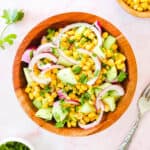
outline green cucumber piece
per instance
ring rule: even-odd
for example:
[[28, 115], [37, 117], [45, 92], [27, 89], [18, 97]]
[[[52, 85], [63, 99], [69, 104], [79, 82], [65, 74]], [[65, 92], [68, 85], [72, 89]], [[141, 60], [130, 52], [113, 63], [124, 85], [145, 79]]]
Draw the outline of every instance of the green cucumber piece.
[[110, 35], [109, 35], [104, 42], [103, 45], [104, 48], [109, 50], [116, 41], [116, 38]]
[[31, 73], [30, 69], [26, 68], [23, 68], [24, 73], [27, 83], [31, 83], [33, 81], [30, 74]]
[[107, 80], [111, 82], [112, 81], [117, 77], [117, 70], [115, 66], [111, 67], [108, 71], [106, 75]]
[[61, 70], [57, 73], [57, 76], [62, 82], [72, 84], [73, 85], [77, 83], [77, 82], [73, 73], [71, 69], [69, 68], [65, 68]]
[[105, 56], [104, 52], [103, 52], [101, 47], [96, 46], [93, 51], [93, 53], [94, 53], [100, 58], [105, 58]]
[[64, 66], [68, 67], [74, 65], [68, 61], [61, 56], [59, 56], [57, 63]]
[[68, 111], [64, 111], [61, 106], [59, 102], [58, 105], [54, 105], [52, 109], [52, 114], [54, 118], [56, 121], [57, 122], [61, 122], [65, 119], [68, 114]]
[[38, 109], [39, 109], [43, 106], [42, 105], [41, 101], [35, 99], [34, 101], [33, 99], [33, 105]]
[[85, 113], [89, 113], [95, 111], [95, 110], [94, 106], [93, 106], [88, 103], [84, 103], [83, 106], [82, 104], [79, 110], [79, 112]]
[[99, 93], [104, 89], [111, 85], [110, 83], [103, 83], [103, 84], [99, 86], [94, 88], [95, 95], [98, 96]]
[[37, 115], [35, 116], [46, 120], [51, 120], [52, 118], [52, 109], [50, 108], [42, 108], [38, 110], [35, 115]]
[[111, 96], [108, 96], [102, 99], [104, 103], [108, 105], [111, 112], [113, 112], [116, 108], [116, 103], [115, 98]]

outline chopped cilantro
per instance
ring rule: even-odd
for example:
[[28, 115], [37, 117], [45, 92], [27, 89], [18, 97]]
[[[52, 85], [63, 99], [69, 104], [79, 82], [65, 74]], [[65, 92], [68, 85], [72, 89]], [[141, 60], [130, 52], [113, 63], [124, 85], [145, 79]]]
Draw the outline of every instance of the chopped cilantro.
[[83, 72], [83, 74], [81, 74], [79, 81], [84, 84], [86, 84], [88, 79], [87, 76], [87, 74], [86, 76]]
[[127, 73], [122, 71], [121, 71], [118, 76], [117, 78], [119, 82], [123, 82], [127, 77]]
[[81, 72], [82, 68], [79, 66], [74, 66], [72, 70], [74, 72], [72, 73], [79, 74]]

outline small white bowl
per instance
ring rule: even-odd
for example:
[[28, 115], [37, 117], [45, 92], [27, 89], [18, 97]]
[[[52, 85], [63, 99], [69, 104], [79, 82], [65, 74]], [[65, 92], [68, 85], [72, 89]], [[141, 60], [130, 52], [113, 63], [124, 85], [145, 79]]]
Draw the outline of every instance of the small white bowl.
[[18, 142], [23, 144], [29, 148], [31, 150], [35, 150], [33, 147], [29, 142], [22, 138], [10, 137], [9, 137], [5, 139], [1, 141], [0, 140], [0, 145], [4, 144], [8, 142]]

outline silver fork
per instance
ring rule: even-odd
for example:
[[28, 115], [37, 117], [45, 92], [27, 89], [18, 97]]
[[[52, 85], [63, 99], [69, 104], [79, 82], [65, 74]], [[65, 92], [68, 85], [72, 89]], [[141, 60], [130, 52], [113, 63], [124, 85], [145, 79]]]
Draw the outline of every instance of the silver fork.
[[143, 91], [139, 99], [137, 104], [138, 106], [138, 113], [137, 118], [135, 122], [124, 139], [120, 145], [118, 149], [119, 150], [128, 150], [129, 146], [131, 142], [135, 132], [138, 127], [139, 123], [141, 119], [144, 115], [146, 112], [150, 111], [150, 82]]

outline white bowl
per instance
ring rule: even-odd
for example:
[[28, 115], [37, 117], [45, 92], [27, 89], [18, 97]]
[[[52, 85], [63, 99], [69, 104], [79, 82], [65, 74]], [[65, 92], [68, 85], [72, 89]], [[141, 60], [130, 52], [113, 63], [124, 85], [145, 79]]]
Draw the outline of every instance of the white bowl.
[[0, 145], [4, 144], [8, 142], [18, 142], [23, 144], [29, 148], [31, 150], [35, 150], [31, 144], [29, 142], [22, 138], [13, 137], [9, 137], [5, 139], [1, 141], [0, 140]]

